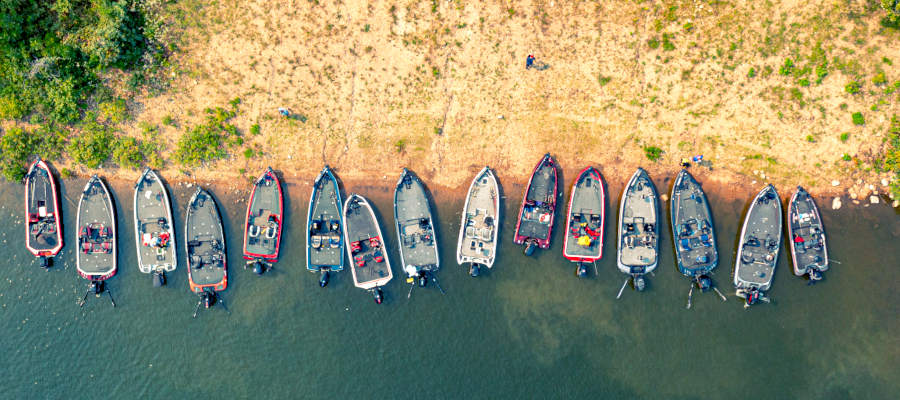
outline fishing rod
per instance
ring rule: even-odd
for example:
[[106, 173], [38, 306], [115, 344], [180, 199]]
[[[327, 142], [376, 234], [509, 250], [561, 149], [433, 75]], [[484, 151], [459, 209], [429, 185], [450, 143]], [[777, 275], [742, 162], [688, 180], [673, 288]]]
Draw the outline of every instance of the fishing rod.
[[202, 294], [200, 297], [200, 301], [199, 301], [196, 309], [193, 315], [193, 318], [196, 318], [198, 312], [204, 300]]
[[107, 287], [106, 290], [105, 290], [109, 297], [112, 304], [114, 308], [116, 307], [116, 303], [114, 301], [112, 295], [111, 297], [111, 292]]
[[426, 274], [430, 275], [432, 279], [435, 283], [436, 285], [439, 289], [443, 296], [445, 293], [442, 289], [434, 275], [430, 272], [427, 272], [426, 270]]
[[84, 297], [79, 305], [79, 307], [83, 307], [83, 305], [85, 302], [89, 293], [91, 289], [90, 286], [86, 292]]
[[715, 287], [713, 287], [713, 289], [723, 301], [727, 301], [727, 298]]
[[410, 282], [410, 290], [409, 290], [407, 298], [409, 299], [411, 297], [411, 293], [415, 285], [415, 281], [414, 280]]
[[221, 303], [227, 314], [230, 316], [231, 314], [226, 305], [223, 299], [219, 296], [217, 292], [213, 291], [214, 295]]
[[593, 260], [592, 263], [595, 269], [595, 273], [598, 277], [599, 275], [598, 269], [596, 265], [596, 260]]
[[687, 302], [686, 310], [691, 308], [692, 293], [694, 288], [694, 281], [692, 280], [690, 285], [689, 296]]

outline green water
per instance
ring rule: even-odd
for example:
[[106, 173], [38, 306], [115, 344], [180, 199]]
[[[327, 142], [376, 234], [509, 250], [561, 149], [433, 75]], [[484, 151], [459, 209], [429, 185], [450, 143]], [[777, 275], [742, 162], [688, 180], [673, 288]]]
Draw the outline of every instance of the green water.
[[[242, 268], [240, 227], [246, 206], [223, 187], [212, 187], [226, 223], [230, 286], [221, 294], [233, 315], [216, 306], [191, 317], [199, 299], [188, 290], [182, 236], [178, 236], [180, 266], [164, 288], [152, 288], [151, 278], [137, 270], [133, 233], [131, 184], [112, 184], [119, 221], [119, 273], [107, 283], [119, 307], [113, 308], [106, 297], [90, 297], [82, 309], [77, 306], [87, 286], [74, 270], [75, 203], [84, 181], [62, 182], [66, 246], [50, 272], [43, 271], [24, 247], [22, 217], [23, 185], [0, 184], [0, 235], [6, 260], [0, 283], [0, 398], [249, 398], [612, 398], [731, 399], [755, 396], [783, 399], [891, 399], [900, 397], [900, 296], [897, 292], [900, 220], [889, 206], [849, 207], [836, 211], [823, 209], [832, 260], [837, 260], [823, 282], [811, 287], [792, 273], [783, 250], [770, 296], [774, 302], [745, 310], [729, 285], [736, 237], [745, 201], [722, 201], [710, 192], [721, 257], [715, 280], [729, 301], [695, 291], [692, 309], [684, 310], [690, 281], [676, 270], [668, 223], [663, 227], [661, 264], [643, 294], [627, 289], [620, 300], [614, 299], [626, 277], [615, 268], [614, 227], [608, 222], [603, 260], [597, 264], [599, 275], [579, 280], [561, 254], [562, 240], [557, 226], [552, 248], [527, 259], [511, 241], [522, 186], [506, 185], [498, 263], [479, 278], [468, 277], [466, 268], [454, 262], [462, 198], [435, 190], [443, 270], [436, 275], [446, 295], [433, 286], [415, 289], [408, 300], [405, 280], [397, 277], [386, 288], [385, 305], [377, 306], [368, 292], [353, 287], [349, 270], [335, 275], [324, 290], [304, 266], [304, 234], [309, 185], [287, 185], [285, 241], [275, 272], [259, 277]], [[350, 188], [373, 202], [392, 249], [395, 245], [390, 188]], [[194, 189], [172, 186], [177, 234], [183, 231], [184, 206]], [[609, 222], [613, 222], [621, 185], [610, 187]], [[656, 181], [661, 192], [668, 191], [670, 182]], [[390, 259], [400, 259], [395, 248]]]

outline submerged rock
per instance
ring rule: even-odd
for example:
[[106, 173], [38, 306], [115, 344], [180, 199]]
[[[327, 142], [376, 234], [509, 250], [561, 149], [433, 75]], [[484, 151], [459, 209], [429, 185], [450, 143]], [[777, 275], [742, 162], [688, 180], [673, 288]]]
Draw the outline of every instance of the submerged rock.
[[842, 203], [841, 205], [841, 201], [839, 197], [835, 197], [833, 200], [832, 205], [832, 209], [836, 210], [841, 208]]
[[870, 202], [873, 204], [878, 204], [880, 200], [878, 196], [873, 196], [875, 195], [871, 196], [870, 197]]

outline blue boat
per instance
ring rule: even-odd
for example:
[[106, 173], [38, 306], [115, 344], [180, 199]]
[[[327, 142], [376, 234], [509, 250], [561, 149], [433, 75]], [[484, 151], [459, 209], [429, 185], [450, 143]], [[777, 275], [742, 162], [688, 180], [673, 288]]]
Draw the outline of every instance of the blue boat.
[[343, 268], [343, 258], [344, 243], [342, 239], [343, 218], [341, 213], [342, 203], [337, 182], [329, 167], [326, 165], [315, 180], [311, 196], [307, 220], [307, 249], [306, 258], [308, 271], [320, 273], [320, 286], [324, 287], [328, 282], [330, 272], [340, 272]]

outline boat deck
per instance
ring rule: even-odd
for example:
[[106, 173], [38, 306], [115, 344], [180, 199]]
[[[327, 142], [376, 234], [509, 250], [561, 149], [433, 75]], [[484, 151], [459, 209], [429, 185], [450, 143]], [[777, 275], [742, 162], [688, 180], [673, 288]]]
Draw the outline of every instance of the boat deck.
[[557, 184], [554, 165], [544, 162], [532, 178], [531, 183], [524, 200], [525, 204], [519, 225], [518, 236], [542, 240], [549, 240], [552, 226]]
[[645, 172], [639, 171], [623, 195], [623, 202], [620, 227], [619, 256], [619, 266], [625, 273], [644, 273], [652, 271], [655, 267], [658, 260], [658, 230], [657, 197], [653, 184]]
[[311, 202], [311, 208], [309, 232], [309, 258], [308, 269], [317, 271], [321, 268], [326, 268], [335, 271], [342, 270], [342, 240], [341, 235], [342, 229], [340, 215], [339, 193], [336, 183], [331, 179], [329, 174], [323, 174], [316, 184], [315, 190]]
[[739, 289], [755, 287], [763, 291], [768, 290], [773, 278], [781, 241], [782, 222], [781, 209], [781, 203], [773, 187], [767, 186], [755, 199], [748, 212], [743, 229], [735, 269], [734, 284]]
[[461, 231], [458, 247], [458, 263], [473, 262], [491, 266], [495, 256], [495, 248], [497, 224], [497, 192], [496, 183], [489, 169], [485, 169], [483, 173], [474, 180], [468, 196], [466, 207], [463, 211], [464, 220], [461, 227]]
[[407, 173], [395, 190], [395, 219], [398, 226], [398, 237], [400, 248], [402, 267], [413, 265], [417, 270], [434, 271], [439, 270], [439, 257], [432, 222], [432, 216], [427, 198], [424, 189], [418, 180]]
[[679, 268], [682, 273], [688, 276], [697, 276], [706, 274], [716, 267], [718, 259], [713, 225], [710, 211], [705, 194], [697, 182], [686, 171], [682, 171], [674, 183], [672, 201], [673, 234]]
[[255, 190], [249, 208], [249, 219], [245, 234], [245, 254], [254, 254], [268, 256], [277, 256], [278, 241], [280, 236], [278, 231], [281, 218], [280, 192], [277, 181], [266, 175], [256, 183]]
[[56, 198], [54, 194], [52, 178], [47, 170], [39, 165], [35, 165], [27, 181], [28, 201], [26, 205], [28, 216], [28, 222], [29, 245], [31, 249], [38, 251], [49, 251], [56, 248], [62, 238], [59, 231], [58, 217], [55, 213], [58, 207]]
[[801, 276], [807, 274], [809, 268], [813, 267], [821, 272], [828, 269], [828, 263], [824, 229], [820, 220], [818, 210], [811, 196], [803, 188], [798, 188], [795, 200], [790, 204], [789, 220], [793, 253], [794, 273]]
[[566, 233], [565, 247], [564, 251], [567, 257], [583, 257], [587, 259], [595, 259], [600, 257], [602, 249], [604, 220], [604, 200], [603, 183], [597, 171], [590, 169], [581, 175], [573, 187], [573, 192], [569, 207], [568, 224], [569, 229]]
[[135, 208], [136, 226], [138, 235], [138, 259], [141, 272], [148, 273], [160, 269], [167, 271], [175, 270], [176, 256], [171, 218], [166, 191], [161, 182], [153, 174], [145, 173], [136, 188]]
[[111, 207], [111, 200], [103, 184], [97, 179], [92, 179], [82, 196], [81, 203], [79, 207], [79, 236], [78, 269], [83, 273], [89, 275], [106, 275], [116, 269], [114, 213]]
[[358, 196], [351, 196], [346, 207], [347, 211], [345, 218], [347, 241], [352, 253], [352, 265], [356, 286], [367, 288], [372, 287], [381, 281], [392, 277], [388, 260], [384, 247], [384, 242], [373, 213], [368, 204], [360, 200]]
[[195, 197], [189, 205], [185, 234], [187, 238], [187, 251], [191, 281], [198, 286], [214, 286], [224, 281], [226, 277], [226, 257], [224, 237], [221, 222], [215, 202], [205, 191], [199, 190]]

